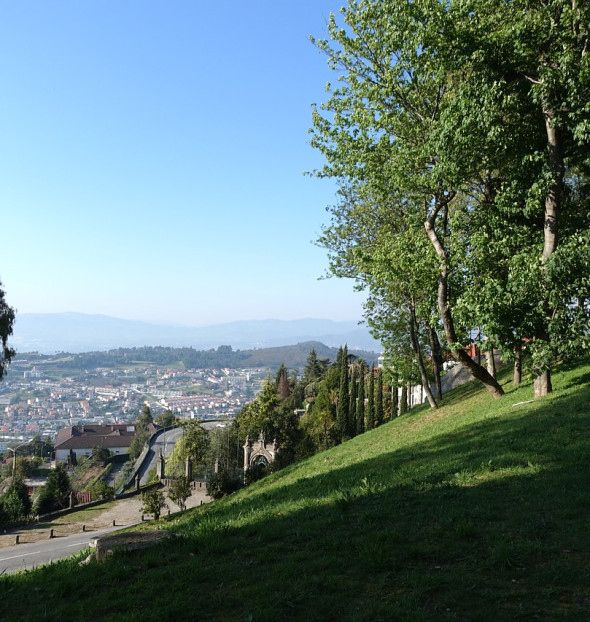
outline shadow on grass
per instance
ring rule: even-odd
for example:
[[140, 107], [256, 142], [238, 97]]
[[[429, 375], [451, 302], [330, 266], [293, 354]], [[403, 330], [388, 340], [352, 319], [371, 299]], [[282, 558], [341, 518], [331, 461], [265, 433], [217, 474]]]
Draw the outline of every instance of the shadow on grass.
[[590, 556], [590, 471], [587, 467], [589, 443], [588, 407], [581, 413], [579, 403], [589, 404], [590, 388], [583, 391], [504, 418], [487, 419], [435, 438], [288, 483], [278, 473], [273, 482], [255, 484], [247, 493], [195, 512], [192, 520], [170, 524], [179, 539], [144, 552], [120, 554], [107, 563], [79, 568], [74, 562], [0, 581], [0, 614], [21, 620], [53, 619], [92, 620], [355, 620], [435, 620], [590, 619], [590, 571], [586, 562]]

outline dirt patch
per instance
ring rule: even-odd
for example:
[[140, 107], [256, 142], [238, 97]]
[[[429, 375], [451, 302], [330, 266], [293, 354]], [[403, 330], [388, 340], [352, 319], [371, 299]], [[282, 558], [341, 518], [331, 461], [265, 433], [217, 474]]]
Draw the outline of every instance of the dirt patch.
[[[128, 527], [142, 522], [142, 505], [141, 496], [120, 500], [63, 516], [46, 523], [29, 525], [0, 533], [0, 548], [15, 546], [15, 536], [19, 535], [19, 544], [35, 542], [49, 538], [53, 532], [53, 537], [60, 537], [88, 531], [90, 540], [93, 531], [113, 527]], [[187, 509], [201, 505], [210, 501], [204, 486], [193, 490], [192, 494], [186, 501]], [[167, 499], [168, 509], [163, 510], [162, 516], [180, 511], [177, 506]], [[143, 520], [147, 521], [153, 517], [143, 514]], [[164, 493], [167, 497], [167, 490], [163, 489]]]

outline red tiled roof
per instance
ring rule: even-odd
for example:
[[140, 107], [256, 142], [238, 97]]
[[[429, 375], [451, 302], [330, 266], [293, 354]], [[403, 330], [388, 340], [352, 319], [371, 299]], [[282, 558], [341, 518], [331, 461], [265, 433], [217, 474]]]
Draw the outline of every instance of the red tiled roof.
[[75, 449], [92, 448], [97, 446], [102, 447], [129, 447], [135, 435], [135, 427], [126, 425], [108, 425], [104, 426], [94, 425], [84, 425], [80, 426], [73, 426], [59, 430], [56, 440], [55, 449]]

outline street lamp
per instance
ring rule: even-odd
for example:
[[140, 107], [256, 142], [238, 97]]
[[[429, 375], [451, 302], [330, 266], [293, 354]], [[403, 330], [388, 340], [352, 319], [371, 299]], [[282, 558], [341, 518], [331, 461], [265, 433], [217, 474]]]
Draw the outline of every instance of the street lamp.
[[23, 443], [22, 443], [14, 448], [7, 447], [7, 449], [13, 452], [13, 456], [12, 475], [13, 479], [15, 478], [16, 474], [16, 461], [17, 455], [16, 450], [25, 445], [26, 445], [31, 442], [32, 439], [29, 439], [29, 440]]

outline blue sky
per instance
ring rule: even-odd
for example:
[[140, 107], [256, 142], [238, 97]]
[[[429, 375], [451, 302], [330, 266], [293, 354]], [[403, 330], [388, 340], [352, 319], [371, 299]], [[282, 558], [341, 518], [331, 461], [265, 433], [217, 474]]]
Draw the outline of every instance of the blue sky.
[[327, 271], [327, 253], [313, 244], [328, 216], [324, 208], [335, 201], [334, 183], [304, 176], [302, 172], [321, 166], [321, 156], [310, 147], [311, 103], [325, 100], [325, 83], [333, 78], [323, 57], [309, 41], [309, 35], [323, 37], [329, 13], [337, 12], [343, 0], [251, 0], [242, 3], [235, 0], [84, 0], [40, 2], [0, 0], [0, 207], [1, 213], [0, 274], [9, 304], [22, 313], [74, 311], [157, 322], [203, 325], [240, 319], [323, 317], [338, 320], [361, 320], [363, 294], [355, 293], [351, 281], [317, 280]]

